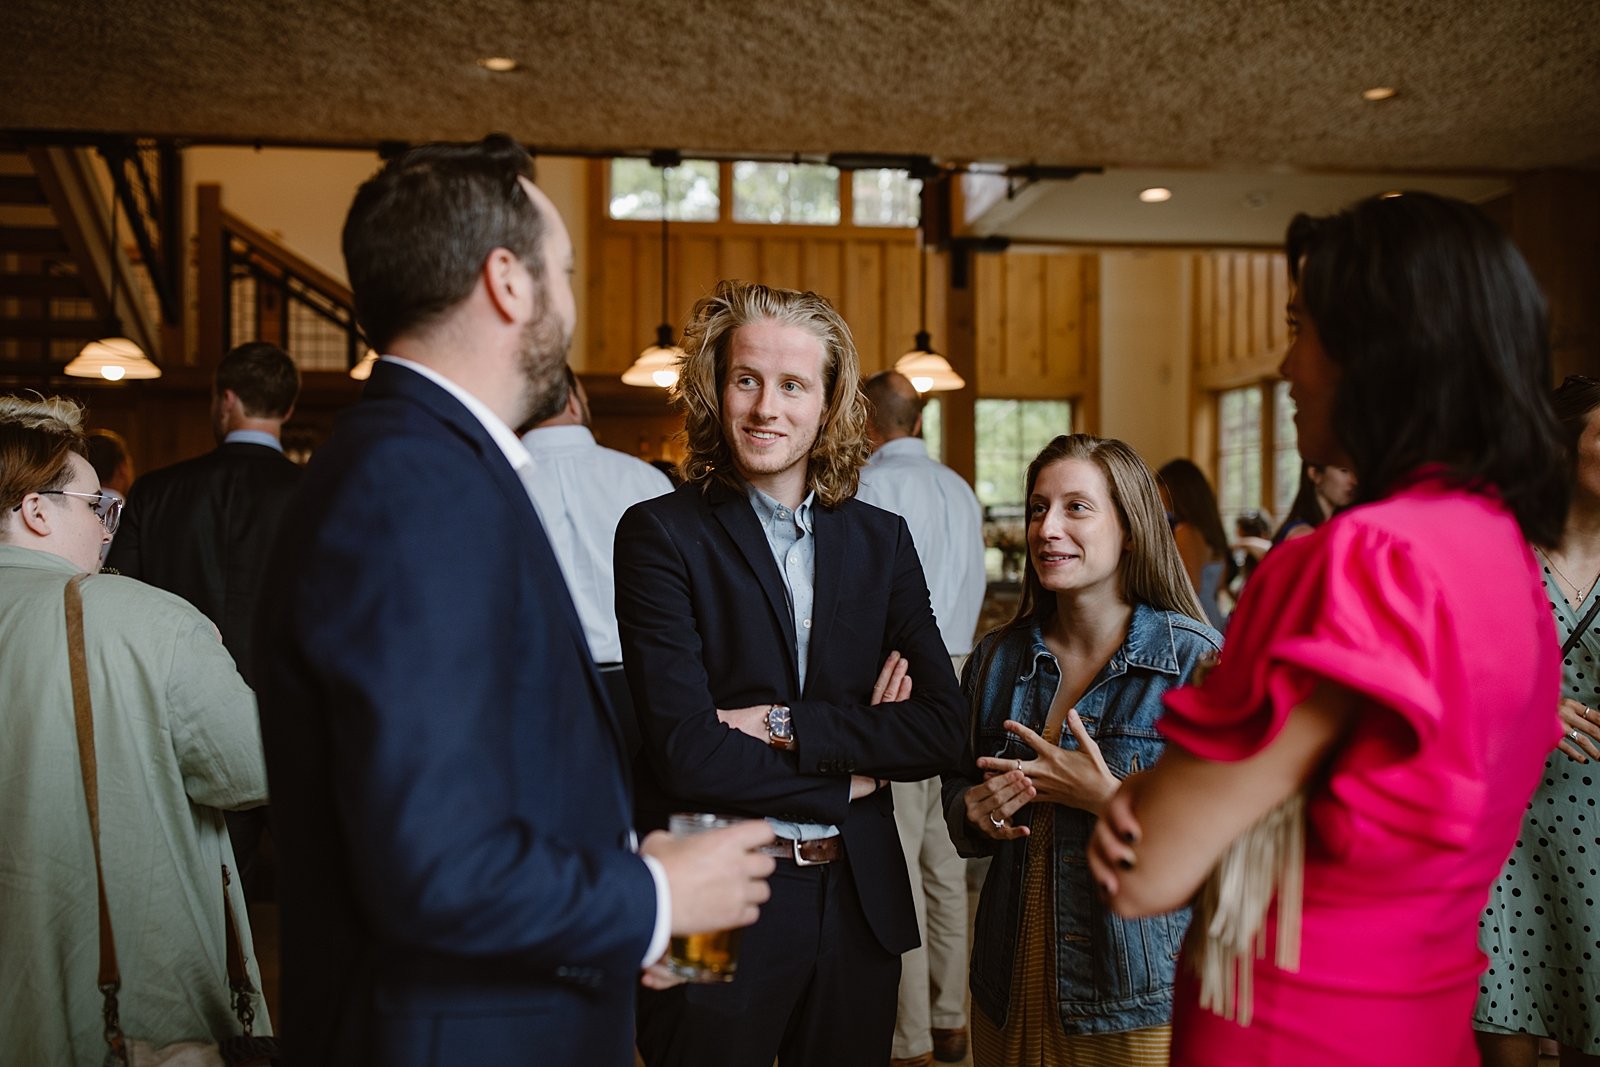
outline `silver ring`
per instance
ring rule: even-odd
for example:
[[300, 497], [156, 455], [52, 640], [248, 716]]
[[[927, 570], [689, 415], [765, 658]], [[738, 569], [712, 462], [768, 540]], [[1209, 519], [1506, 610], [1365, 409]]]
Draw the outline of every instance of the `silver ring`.
[[1016, 770], [1021, 771], [1022, 769], [1022, 762], [1019, 757], [1016, 761]]
[[1004, 819], [996, 819], [994, 812], [990, 812], [988, 817], [991, 824], [994, 828], [999, 829], [1004, 828], [1005, 824]]
[[1578, 742], [1581, 736], [1580, 731], [1575, 728], [1569, 730], [1568, 735], [1574, 743]]

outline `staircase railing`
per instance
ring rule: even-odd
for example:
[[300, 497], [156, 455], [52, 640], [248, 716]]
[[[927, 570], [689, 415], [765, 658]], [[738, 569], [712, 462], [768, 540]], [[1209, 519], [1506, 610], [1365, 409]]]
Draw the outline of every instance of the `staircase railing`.
[[353, 297], [348, 287], [282, 245], [272, 237], [222, 208], [219, 186], [203, 184], [197, 187], [199, 258], [199, 330], [203, 361], [211, 361], [236, 344], [254, 340], [272, 341], [290, 354], [303, 371], [346, 371], [357, 363], [366, 349], [355, 316]]
[[[141, 214], [157, 205], [132, 194], [126, 174], [115, 165], [109, 166], [115, 200], [108, 203], [93, 154], [87, 148], [43, 145], [27, 148], [29, 162], [56, 222], [60, 250], [76, 265], [75, 278], [96, 314], [75, 331], [79, 344], [114, 328], [135, 340], [158, 363], [168, 346], [162, 342], [181, 335], [181, 290], [169, 286], [166, 298], [158, 298], [158, 309], [149, 309], [139, 297], [148, 286], [161, 290], [153, 271], [142, 272], [112, 242], [111, 214], [120, 203], [129, 231], [146, 224]], [[156, 234], [146, 231], [141, 250], [147, 245], [155, 255], [177, 243], [170, 234]], [[111, 306], [112, 274], [117, 278], [115, 307]], [[174, 314], [170, 319], [165, 314], [168, 303], [173, 306]], [[69, 318], [58, 327], [65, 331]]]
[[111, 174], [115, 195], [121, 205], [158, 302], [161, 320], [167, 324], [181, 324], [183, 271], [182, 240], [182, 201], [183, 177], [180, 150], [171, 142], [129, 139], [104, 140], [97, 147]]

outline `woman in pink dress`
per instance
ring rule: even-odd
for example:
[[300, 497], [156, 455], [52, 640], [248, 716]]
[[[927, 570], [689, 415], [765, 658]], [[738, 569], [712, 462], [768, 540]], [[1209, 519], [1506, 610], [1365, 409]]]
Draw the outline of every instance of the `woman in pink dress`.
[[1353, 467], [1360, 483], [1355, 504], [1306, 536], [1273, 549], [1242, 596], [1222, 663], [1200, 684], [1170, 694], [1161, 727], [1170, 744], [1157, 766], [1126, 781], [1102, 817], [1089, 849], [1093, 875], [1119, 915], [1148, 915], [1197, 901], [1179, 972], [1171, 1052], [1173, 1065], [1476, 1065], [1471, 1016], [1484, 959], [1476, 946], [1477, 918], [1512, 843], [1547, 753], [1558, 737], [1559, 656], [1537, 568], [1527, 544], [1557, 538], [1568, 498], [1563, 447], [1547, 396], [1549, 366], [1543, 302], [1527, 267], [1505, 237], [1469, 205], [1424, 194], [1364, 201], [1333, 217], [1296, 217], [1289, 230], [1292, 344], [1284, 361], [1304, 460]]

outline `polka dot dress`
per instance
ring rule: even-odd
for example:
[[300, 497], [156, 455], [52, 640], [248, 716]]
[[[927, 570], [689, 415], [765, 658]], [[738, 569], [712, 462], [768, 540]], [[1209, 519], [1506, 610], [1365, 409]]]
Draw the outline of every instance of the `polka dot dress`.
[[[1482, 1031], [1550, 1036], [1569, 1048], [1600, 1055], [1600, 861], [1600, 764], [1576, 762], [1553, 750], [1524, 818], [1522, 829], [1480, 921], [1479, 944], [1489, 960], [1475, 1009], [1475, 1026]], [[1600, 620], [1599, 616], [1563, 663], [1563, 694], [1590, 707], [1600, 706]], [[1558, 639], [1564, 643], [1589, 605], [1569, 609], [1546, 563], [1543, 580], [1554, 611]]]

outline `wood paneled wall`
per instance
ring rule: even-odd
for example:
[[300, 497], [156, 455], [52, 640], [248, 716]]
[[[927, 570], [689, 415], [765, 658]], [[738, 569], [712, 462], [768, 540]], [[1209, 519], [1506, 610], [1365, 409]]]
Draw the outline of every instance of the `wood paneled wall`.
[[[919, 325], [917, 239], [914, 230], [686, 222], [671, 224], [668, 240], [670, 284], [667, 321], [680, 333], [696, 301], [725, 277], [818, 291], [834, 303], [852, 329], [866, 375], [889, 367], [911, 347]], [[973, 287], [977, 396], [1038, 398], [1082, 397], [1093, 389], [1098, 351], [1098, 256], [1081, 253], [1042, 253], [1025, 250], [971, 256], [969, 282]], [[590, 263], [588, 267], [588, 349], [580, 372], [620, 375], [653, 338], [661, 316], [661, 248], [659, 223], [612, 220], [605, 216], [604, 162], [592, 163]], [[948, 254], [928, 253], [927, 320], [935, 348], [947, 350]]]
[[[851, 326], [866, 374], [888, 367], [911, 346], [918, 327], [917, 246], [912, 231], [852, 230], [836, 227], [813, 231], [799, 226], [762, 227], [763, 233], [751, 234], [751, 225], [681, 223], [671, 228], [668, 240], [670, 284], [666, 320], [680, 335], [695, 303], [723, 279], [740, 279], [783, 287], [814, 290], [832, 301]], [[604, 220], [591, 241], [592, 268], [589, 277], [589, 344], [583, 372], [621, 374], [653, 338], [661, 318], [661, 241], [658, 225]], [[938, 254], [929, 254], [928, 322], [936, 323], [943, 314], [942, 290], [932, 279], [942, 272]]]
[[1235, 387], [1275, 376], [1288, 342], [1286, 319], [1288, 284], [1284, 255], [1278, 252], [1220, 252], [1196, 254], [1193, 259], [1192, 355], [1197, 391], [1211, 391]]
[[1093, 397], [1098, 379], [1099, 337], [1099, 256], [1081, 253], [1040, 253], [1024, 250], [976, 257], [974, 264], [976, 349], [980, 396], [1037, 399], [1074, 398], [1084, 403]]

